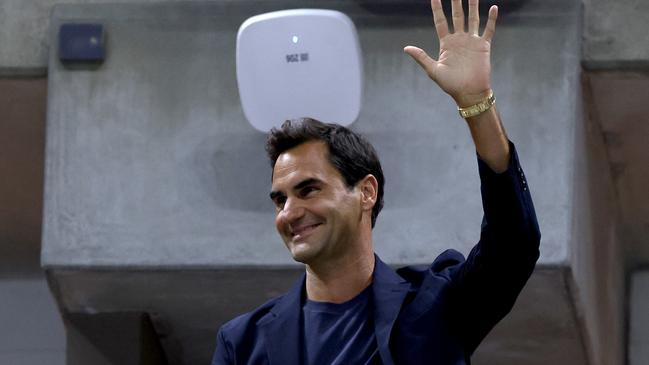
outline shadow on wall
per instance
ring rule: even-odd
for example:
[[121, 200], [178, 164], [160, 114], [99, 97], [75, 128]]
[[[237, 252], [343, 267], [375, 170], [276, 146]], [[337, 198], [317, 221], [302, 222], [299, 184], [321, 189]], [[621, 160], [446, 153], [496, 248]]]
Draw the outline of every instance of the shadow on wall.
[[[262, 133], [250, 133], [252, 134], [224, 135], [215, 136], [214, 140], [209, 140], [198, 146], [194, 155], [197, 160], [187, 166], [186, 174], [198, 174], [197, 179], [202, 186], [198, 191], [210, 194], [206, 198], [212, 199], [215, 204], [222, 208], [239, 211], [272, 212], [274, 208], [268, 196], [270, 191], [271, 175], [272, 171], [265, 150], [266, 134]], [[197, 169], [196, 166], [203, 166], [203, 169]]]

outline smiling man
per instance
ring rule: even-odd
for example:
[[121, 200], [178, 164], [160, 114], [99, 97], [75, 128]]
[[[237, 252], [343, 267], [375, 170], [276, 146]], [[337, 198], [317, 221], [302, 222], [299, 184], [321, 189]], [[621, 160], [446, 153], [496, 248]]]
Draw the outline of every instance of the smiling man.
[[271, 130], [266, 147], [273, 167], [270, 197], [276, 206], [276, 228], [294, 259], [305, 264], [306, 273], [288, 293], [226, 323], [219, 332], [212, 365], [239, 364], [426, 364], [453, 365], [468, 364], [472, 354], [485, 336], [510, 310], [533, 270], [539, 255], [540, 235], [530, 194], [513, 144], [508, 140], [498, 114], [490, 81], [490, 48], [497, 16], [497, 7], [491, 6], [484, 33], [479, 35], [478, 0], [469, 0], [467, 30], [460, 0], [451, 0], [454, 32], [450, 32], [439, 0], [430, 2], [441, 48], [437, 61], [415, 46], [403, 49], [420, 64], [430, 78], [452, 97], [469, 128], [477, 151], [484, 215], [480, 240], [465, 259], [458, 251], [447, 250], [426, 267], [407, 267], [394, 271], [374, 254], [372, 231], [383, 204], [384, 177], [377, 154], [369, 142], [347, 128], [306, 118], [286, 122], [279, 128]]

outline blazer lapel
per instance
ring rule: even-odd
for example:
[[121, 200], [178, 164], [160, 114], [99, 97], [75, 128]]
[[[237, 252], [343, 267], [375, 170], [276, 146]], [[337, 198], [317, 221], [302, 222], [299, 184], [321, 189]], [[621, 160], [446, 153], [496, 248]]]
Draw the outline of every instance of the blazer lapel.
[[394, 365], [389, 346], [389, 341], [394, 322], [400, 311], [402, 303], [410, 287], [409, 283], [399, 276], [387, 265], [381, 261], [379, 257], [375, 255], [375, 265], [373, 281], [374, 307], [374, 318], [375, 334], [379, 351], [384, 365]]
[[[276, 365], [299, 364], [303, 363], [302, 355], [303, 349], [301, 334], [301, 318], [302, 304], [304, 296], [306, 275], [303, 275], [292, 288], [270, 311], [270, 315], [260, 321], [259, 327], [267, 345], [267, 351], [269, 358], [269, 364]], [[379, 257], [375, 255], [375, 267], [373, 277], [374, 320], [375, 334], [380, 354], [384, 365], [394, 365], [389, 348], [389, 340], [393, 325], [398, 315], [410, 285], [387, 265], [381, 261]]]
[[270, 315], [262, 320], [259, 324], [261, 333], [263, 334], [267, 347], [267, 351], [269, 358], [269, 364], [275, 365], [298, 364], [302, 364], [302, 352], [303, 348], [300, 333], [302, 302], [305, 280], [305, 274], [303, 276], [286, 295], [280, 299], [276, 305], [270, 311]]

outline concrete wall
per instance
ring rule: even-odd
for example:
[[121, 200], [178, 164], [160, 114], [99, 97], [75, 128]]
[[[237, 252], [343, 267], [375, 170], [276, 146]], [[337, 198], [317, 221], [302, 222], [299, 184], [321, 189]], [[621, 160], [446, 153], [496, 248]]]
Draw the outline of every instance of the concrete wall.
[[580, 319], [591, 364], [620, 364], [624, 363], [625, 283], [623, 248], [618, 234], [619, 221], [617, 211], [616, 197], [603, 132], [597, 111], [592, 108], [594, 96], [589, 76], [585, 74], [582, 79], [583, 111], [579, 112], [575, 142], [574, 199], [572, 253], [571, 265], [573, 273], [573, 290], [576, 308]]
[[[111, 3], [116, 1], [110, 0], [3, 0], [0, 4], [0, 54], [0, 76], [44, 76], [47, 72], [47, 66], [50, 43], [48, 35], [50, 15], [54, 4], [75, 3]], [[140, 3], [153, 2], [160, 2], [160, 0], [135, 0]]]
[[[649, 10], [649, 4], [642, 0], [609, 1], [603, 0], [582, 0], [584, 12], [582, 57], [587, 68], [609, 69], [646, 66], [649, 56], [648, 37], [645, 31], [645, 20]], [[115, 2], [110, 0], [41, 0], [37, 1], [5, 0], [0, 3], [0, 44], [4, 45], [0, 51], [0, 75], [33, 74], [46, 74], [49, 43], [47, 34], [51, 9], [54, 4], [73, 3], [110, 3]], [[517, 7], [526, 1], [512, 0], [500, 0], [501, 10], [507, 11], [508, 7]], [[391, 9], [400, 9], [413, 3], [382, 0], [373, 4], [399, 4]], [[128, 3], [155, 3], [161, 0], [129, 0]], [[190, 2], [186, 0], [167, 0], [166, 2]], [[303, 2], [305, 7], [310, 2]], [[215, 0], [214, 2], [229, 2]]]
[[42, 215], [46, 95], [46, 81], [42, 79], [6, 79], [0, 81], [0, 204], [0, 275], [34, 274], [40, 271], [40, 248]]
[[649, 151], [646, 141], [649, 136], [649, 117], [646, 112], [646, 97], [649, 93], [649, 79], [646, 72], [635, 70], [622, 70], [620, 71], [608, 71], [588, 72], [588, 78], [592, 95], [591, 112], [601, 129], [602, 137], [606, 146], [606, 153], [616, 196], [616, 210], [618, 214], [619, 224], [618, 235], [621, 240], [627, 269], [633, 270], [646, 264], [649, 256], [649, 246], [646, 241], [649, 236], [649, 195], [646, 188], [649, 184], [649, 165], [646, 160], [646, 156]]
[[646, 141], [649, 136], [648, 118], [645, 111], [646, 96], [649, 92], [649, 81], [646, 74], [633, 69], [625, 69], [614, 71], [589, 71], [584, 76], [584, 122], [586, 153], [584, 162], [577, 165], [575, 182], [585, 202], [583, 211], [575, 217], [582, 232], [575, 241], [575, 267], [578, 279], [583, 281], [581, 294], [588, 333], [594, 340], [594, 358], [611, 361], [623, 358], [625, 344], [632, 340], [624, 323], [634, 323], [633, 315], [624, 314], [629, 305], [625, 283], [630, 279], [627, 272], [643, 266], [646, 262], [649, 250], [646, 243], [649, 236], [649, 197], [646, 187], [649, 183], [649, 169], [646, 160], [648, 149]]
[[649, 13], [649, 2], [642, 0], [608, 1], [604, 0], [584, 0], [583, 57], [584, 66], [589, 69], [617, 70], [630, 68], [641, 69], [649, 68], [649, 36], [646, 31], [646, 20]]
[[65, 361], [65, 333], [59, 311], [40, 268], [40, 245], [42, 210], [45, 127], [46, 81], [42, 79], [0, 79], [0, 317], [0, 364], [14, 364], [31, 365], [42, 364], [63, 365]]
[[[272, 226], [273, 213], [267, 195], [270, 171], [263, 153], [264, 135], [253, 130], [245, 120], [238, 101], [234, 65], [234, 39], [239, 23], [253, 13], [273, 9], [272, 5], [262, 8], [180, 5], [58, 7], [54, 25], [66, 20], [99, 19], [107, 25], [109, 59], [95, 71], [66, 70], [51, 52], [49, 75], [51, 93], [49, 98], [43, 262], [47, 266], [164, 266], [291, 265]], [[393, 26], [383, 27], [386, 18], [343, 3], [337, 3], [357, 20], [364, 56], [366, 77], [363, 110], [353, 128], [365, 134], [376, 146], [387, 174], [386, 205], [375, 231], [378, 252], [388, 261], [396, 264], [430, 260], [448, 246], [467, 252], [478, 238], [481, 213], [475, 156], [467, 130], [450, 100], [400, 51], [404, 44], [415, 43], [435, 50], [434, 33], [425, 16], [390, 18]], [[510, 138], [520, 145], [520, 154], [530, 180], [544, 236], [541, 263], [558, 264], [568, 261], [570, 229], [572, 150], [578, 82], [577, 3], [570, 13], [563, 4], [529, 1], [529, 7], [502, 19], [494, 46], [494, 83]], [[527, 43], [530, 35], [547, 47], [540, 48]], [[553, 62], [544, 62], [547, 54], [557, 55]], [[560, 15], [551, 17], [553, 6]], [[394, 123], [402, 128], [393, 132]], [[411, 218], [404, 220], [406, 210]]]
[[[646, 19], [649, 14], [649, 2], [638, 0], [618, 1], [584, 0], [584, 17], [582, 63], [587, 71], [584, 77], [586, 148], [588, 155], [586, 165], [578, 164], [576, 181], [587, 181], [589, 206], [576, 216], [582, 234], [577, 234], [575, 244], [575, 279], [582, 282], [579, 294], [582, 304], [585, 328], [593, 347], [589, 350], [594, 363], [620, 363], [626, 359], [632, 364], [645, 363], [648, 356], [642, 352], [642, 343], [646, 344], [646, 324], [639, 309], [647, 307], [641, 293], [643, 272], [629, 276], [627, 272], [649, 261], [649, 251], [646, 244], [649, 233], [649, 196], [646, 187], [649, 182], [649, 170], [646, 162], [648, 130], [646, 126], [649, 119], [644, 111], [649, 84], [646, 71], [649, 67], [649, 36], [646, 31]], [[625, 283], [630, 280], [632, 284], [631, 294], [625, 292]], [[629, 346], [628, 356], [624, 355], [627, 342]], [[629, 324], [630, 332], [626, 333], [625, 323]], [[631, 308], [631, 313], [625, 313], [625, 308]], [[594, 260], [588, 264], [579, 263]]]

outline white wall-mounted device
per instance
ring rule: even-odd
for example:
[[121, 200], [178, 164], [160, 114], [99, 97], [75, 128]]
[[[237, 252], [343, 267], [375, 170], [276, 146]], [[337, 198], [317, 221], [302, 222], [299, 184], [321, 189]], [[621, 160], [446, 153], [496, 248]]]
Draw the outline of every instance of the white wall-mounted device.
[[339, 11], [316, 9], [296, 9], [266, 13], [252, 17], [243, 22], [238, 31], [236, 53], [236, 69], [239, 93], [244, 114], [253, 127], [264, 132], [282, 124], [287, 118], [311, 117], [326, 122], [333, 122], [343, 125], [348, 125], [355, 121], [359, 114], [362, 96], [363, 73], [361, 51], [355, 26], [349, 17]]

